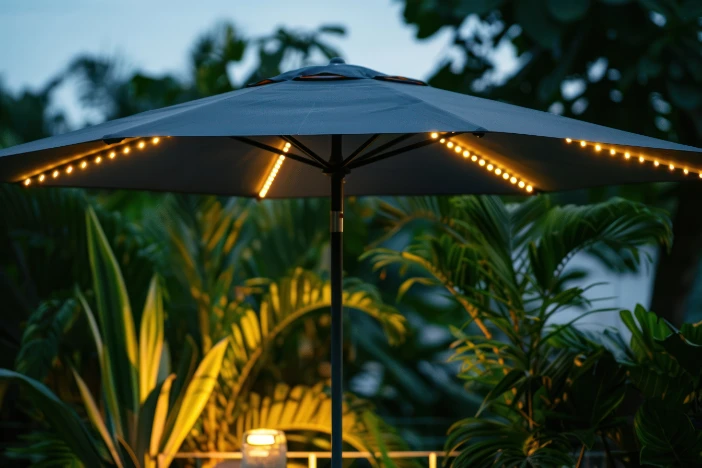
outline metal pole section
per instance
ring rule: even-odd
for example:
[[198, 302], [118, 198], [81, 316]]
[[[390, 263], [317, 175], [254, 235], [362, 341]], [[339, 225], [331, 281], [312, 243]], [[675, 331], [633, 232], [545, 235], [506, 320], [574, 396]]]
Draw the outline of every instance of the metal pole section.
[[331, 437], [332, 447], [332, 468], [342, 468], [342, 448], [343, 441], [342, 430], [343, 374], [343, 306], [342, 286], [343, 264], [343, 193], [344, 173], [341, 167], [343, 160], [341, 152], [341, 135], [332, 135], [332, 146], [330, 163], [340, 169], [331, 173], [331, 218], [330, 222], [331, 240], [331, 357], [332, 378], [331, 401], [332, 409], [332, 433]]

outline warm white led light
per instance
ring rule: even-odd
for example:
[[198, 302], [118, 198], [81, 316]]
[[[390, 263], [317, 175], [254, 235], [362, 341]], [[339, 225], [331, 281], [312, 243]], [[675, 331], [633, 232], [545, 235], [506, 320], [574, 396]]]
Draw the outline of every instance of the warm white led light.
[[499, 176], [500, 174], [501, 176], [502, 170], [498, 168], [495, 170], [495, 174]]
[[533, 191], [533, 187], [531, 185], [527, 185], [526, 187], [526, 191], [530, 193]]
[[449, 148], [453, 148], [454, 144], [454, 143], [449, 141], [447, 144], [448, 149]]
[[602, 148], [601, 145], [597, 144], [595, 146], [595, 150], [599, 152], [599, 150], [600, 152]]
[[513, 176], [510, 178], [510, 182], [513, 184], [516, 184], [517, 182], [517, 178]]
[[137, 146], [138, 146], [139, 149], [143, 149], [145, 147], [145, 143], [144, 141], [140, 141]]
[[572, 141], [572, 139], [571, 138], [567, 138], [564, 140], [568, 143], [571, 143]]
[[111, 151], [109, 154], [109, 158], [112, 159], [114, 159], [116, 157], [116, 153], [115, 151]]
[[672, 171], [676, 168], [675, 167], [673, 164], [669, 164], [669, 170]]
[[524, 188], [525, 186], [525, 182], [521, 181], [519, 181], [518, 185], [520, 188]]
[[492, 164], [488, 164], [487, 166], [487, 170], [490, 171], [492, 171], [494, 167]]
[[625, 152], [624, 156], [626, 160], [630, 159], [631, 156], [629, 152]]
[[154, 145], [159, 143], [160, 142], [160, 138], [158, 137], [154, 137], [153, 139], [152, 137], [152, 142]]
[[660, 165], [659, 161], [655, 160], [654, 162], [654, 166], [657, 167]]
[[273, 182], [283, 163], [285, 159], [285, 156], [281, 154], [275, 164], [268, 176], [262, 188], [259, 192], [259, 198], [265, 198]]
[[102, 160], [102, 157], [101, 156], [97, 156], [95, 159], [95, 163], [98, 164], [100, 164]]
[[66, 173], [69, 174], [71, 174], [73, 170], [73, 167], [69, 165], [66, 169]]
[[434, 132], [431, 133], [431, 138], [434, 139], [438, 138], [438, 133]]
[[587, 142], [585, 141], [581, 141], [580, 144], [581, 147], [585, 147], [587, 144]]
[[456, 146], [455, 148], [455, 152], [457, 153], [461, 153], [462, 149], [460, 146]]
[[481, 166], [485, 166], [486, 163], [484, 159], [480, 159], [479, 164]]
[[688, 175], [689, 171], [686, 167], [683, 171], [685, 175]]
[[472, 156], [471, 157], [471, 161], [476, 162], [478, 159], [479, 158], [475, 155], [474, 155]]
[[130, 153], [130, 149], [128, 146], [123, 149], [123, 154], [125, 154], [125, 155]]
[[440, 141], [440, 143], [444, 144], [446, 140], [443, 138], [442, 138], [438, 141]]
[[59, 175], [60, 174], [58, 170], [54, 170], [52, 174], [53, 179], [54, 178], [57, 178]]
[[639, 162], [642, 163], [644, 163], [645, 159], [641, 156], [639, 158]]
[[614, 149], [610, 149], [610, 155], [614, 156], [615, 154], [616, 156], [616, 151]]
[[502, 176], [505, 180], [509, 179], [509, 173], [505, 172], [505, 174], [504, 172]]
[[80, 166], [82, 170], [86, 168], [88, 164], [87, 161], [83, 161]]
[[31, 180], [32, 179], [29, 178], [25, 179], [24, 184], [26, 186], [30, 185], [31, 184]]
[[38, 182], [43, 182], [45, 179], [45, 175], [43, 174], [41, 174], [38, 179], [40, 181]]

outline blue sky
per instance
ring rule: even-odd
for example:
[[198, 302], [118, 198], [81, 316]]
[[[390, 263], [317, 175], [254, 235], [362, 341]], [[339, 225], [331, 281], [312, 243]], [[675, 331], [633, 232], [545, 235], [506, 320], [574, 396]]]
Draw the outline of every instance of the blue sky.
[[339, 23], [347, 26], [347, 36], [337, 42], [349, 61], [390, 73], [424, 78], [436, 64], [448, 41], [448, 34], [441, 34], [430, 41], [415, 41], [413, 29], [404, 24], [401, 17], [402, 3], [395, 0], [296, 0], [140, 0], [1, 0], [0, 12], [0, 79], [13, 90], [26, 86], [38, 86], [66, 65], [72, 57], [85, 52], [121, 57], [127, 65], [151, 72], [180, 71], [185, 70], [187, 53], [198, 35], [224, 20], [231, 20], [248, 35], [261, 35], [272, 31], [279, 25], [307, 28], [313, 28], [323, 23]]

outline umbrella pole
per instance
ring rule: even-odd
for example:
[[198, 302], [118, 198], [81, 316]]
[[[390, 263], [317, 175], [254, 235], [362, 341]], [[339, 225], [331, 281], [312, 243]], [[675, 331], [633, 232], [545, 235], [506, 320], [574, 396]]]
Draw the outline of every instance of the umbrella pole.
[[[342, 169], [331, 172], [331, 219], [330, 223], [331, 247], [331, 362], [332, 382], [331, 395], [332, 417], [331, 434], [332, 468], [342, 468], [342, 452], [343, 436], [342, 432], [343, 374], [343, 290], [342, 282], [343, 268], [343, 195], [344, 173]], [[330, 160], [331, 164], [338, 167], [342, 164], [341, 135], [332, 135], [332, 148]]]

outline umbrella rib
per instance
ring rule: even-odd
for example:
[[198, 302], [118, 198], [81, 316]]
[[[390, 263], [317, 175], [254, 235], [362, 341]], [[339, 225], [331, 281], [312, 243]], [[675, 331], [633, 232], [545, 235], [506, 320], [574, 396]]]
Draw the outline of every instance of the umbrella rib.
[[302, 152], [309, 157], [325, 167], [325, 168], [329, 168], [330, 166], [327, 161], [320, 157], [302, 143], [295, 138], [289, 135], [285, 136], [282, 136], [282, 138], [291, 144]]
[[410, 138], [416, 134], [413, 133], [410, 133], [401, 135], [378, 147], [359, 157], [355, 164], [350, 165], [349, 167], [357, 167], [361, 162], [365, 161], [379, 153], [401, 142]]
[[343, 162], [343, 167], [345, 167], [364, 150], [378, 138], [381, 134], [375, 134], [370, 136], [367, 140], [352, 152], [352, 154], [347, 157]]
[[283, 155], [286, 157], [305, 164], [321, 169], [325, 169], [325, 167], [321, 165], [316, 162], [299, 155], [293, 154], [288, 152], [286, 153], [281, 150], [257, 141], [253, 140], [249, 138], [237, 136], [231, 136], [230, 138], [241, 142], [278, 155]]
[[[427, 139], [387, 152], [371, 157], [366, 158], [362, 160], [359, 160], [349, 166], [352, 169], [360, 167], [394, 156], [430, 145], [439, 141], [439, 138], [427, 138]], [[440, 137], [454, 137], [466, 132], [456, 132], [443, 134]]]

